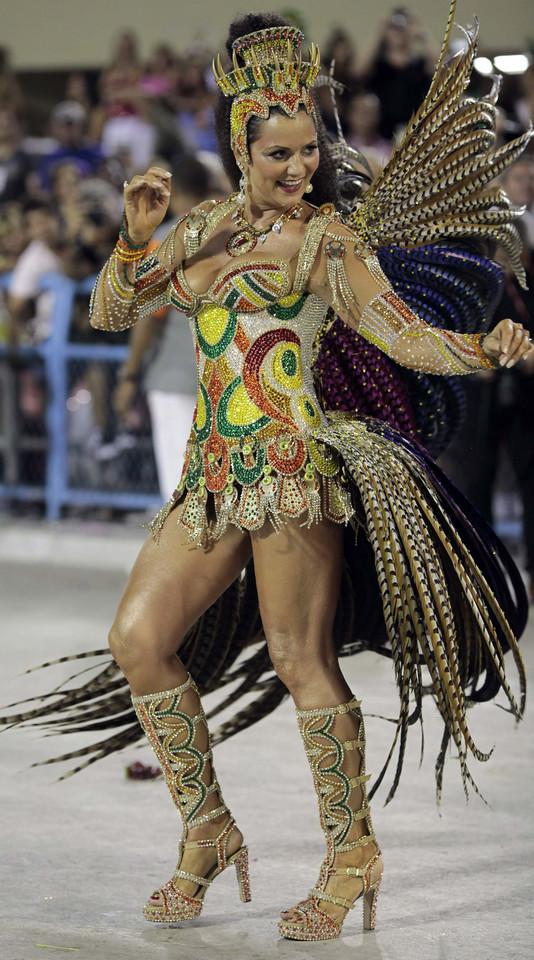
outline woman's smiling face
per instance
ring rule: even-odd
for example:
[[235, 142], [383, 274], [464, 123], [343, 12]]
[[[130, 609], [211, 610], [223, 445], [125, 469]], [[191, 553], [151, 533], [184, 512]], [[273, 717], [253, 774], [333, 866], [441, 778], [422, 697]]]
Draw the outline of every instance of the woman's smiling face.
[[302, 109], [293, 117], [277, 114], [262, 122], [258, 132], [259, 136], [250, 146], [251, 163], [244, 168], [249, 187], [247, 194], [252, 202], [269, 209], [287, 208], [299, 202], [319, 163], [319, 154], [316, 129], [313, 118]]

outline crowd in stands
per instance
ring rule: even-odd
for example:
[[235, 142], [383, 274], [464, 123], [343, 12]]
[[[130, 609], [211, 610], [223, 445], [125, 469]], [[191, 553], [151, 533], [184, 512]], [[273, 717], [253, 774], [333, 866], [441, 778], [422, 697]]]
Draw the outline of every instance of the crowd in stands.
[[[44, 273], [55, 267], [76, 278], [94, 273], [113, 244], [121, 214], [122, 183], [157, 159], [176, 172], [185, 158], [196, 157], [209, 171], [208, 193], [223, 192], [228, 188], [217, 160], [212, 111], [216, 88], [210, 71], [213, 51], [196, 46], [179, 53], [165, 42], [158, 45], [144, 63], [139, 53], [136, 35], [126, 30], [117, 40], [110, 64], [95, 77], [77, 71], [65, 75], [63, 99], [50, 105], [47, 128], [38, 123], [5, 51], [0, 51], [0, 271], [13, 271], [24, 253], [22, 279], [16, 281], [16, 300], [34, 297], [36, 273], [33, 264], [41, 259]], [[400, 8], [382, 18], [373, 41], [366, 50], [357, 50], [349, 32], [337, 28], [324, 46], [322, 58], [326, 68], [334, 60], [336, 76], [346, 88], [337, 101], [347, 142], [364, 152], [376, 172], [384, 163], [407, 121], [425, 95], [439, 51], [432, 37], [409, 11]], [[500, 136], [510, 138], [529, 123], [534, 99], [534, 66], [530, 67], [501, 109]], [[322, 112], [328, 129], [337, 134], [329, 88], [319, 88]], [[532, 205], [532, 187], [516, 185], [522, 202]], [[530, 243], [534, 243], [533, 213], [525, 217]], [[36, 335], [42, 335], [46, 328], [37, 324]]]
[[[42, 275], [57, 271], [78, 280], [94, 275], [113, 248], [122, 215], [122, 183], [157, 161], [173, 172], [174, 187], [169, 219], [205, 197], [225, 195], [229, 188], [217, 157], [212, 110], [216, 89], [211, 70], [213, 51], [197, 45], [180, 52], [167, 42], [158, 44], [146, 61], [140, 56], [136, 34], [126, 30], [117, 40], [110, 64], [99, 72], [66, 72], [62, 98], [50, 103], [46, 125], [42, 123], [42, 105], [36, 112], [9, 61], [9, 51], [0, 49], [0, 272], [12, 274], [0, 317], [0, 335], [12, 360], [19, 342], [38, 343], [50, 333], [50, 298], [38, 292]], [[365, 50], [357, 49], [351, 32], [336, 28], [321, 50], [325, 70], [335, 60], [335, 76], [345, 87], [337, 102], [346, 140], [365, 154], [374, 172], [380, 171], [408, 120], [425, 95], [440, 48], [411, 12], [400, 7], [380, 20], [373, 43]], [[120, 385], [96, 377], [90, 391], [103, 390], [104, 402], [94, 396], [96, 446], [108, 443], [106, 417], [114, 394], [116, 419], [127, 423], [131, 412], [133, 386], [148, 348], [161, 341], [165, 325], [160, 316], [143, 344], [134, 345], [133, 358]], [[534, 105], [534, 68], [532, 64], [522, 76], [506, 79], [499, 112], [499, 136], [503, 141], [515, 136], [531, 122]], [[522, 226], [525, 238], [525, 263], [530, 267], [534, 237], [534, 159], [530, 152], [507, 173], [506, 186], [512, 202], [527, 207]], [[73, 319], [73, 337], [95, 342], [104, 335], [89, 328], [86, 305]], [[328, 131], [337, 135], [329, 87], [320, 87], [317, 94]], [[190, 376], [183, 372], [172, 390], [185, 394], [193, 393]], [[523, 316], [531, 312], [532, 302], [519, 307], [515, 287], [511, 302]], [[472, 93], [477, 94], [477, 84], [489, 85], [487, 78], [476, 76]], [[167, 391], [172, 378], [161, 373]], [[128, 334], [119, 334], [116, 342], [127, 342]]]

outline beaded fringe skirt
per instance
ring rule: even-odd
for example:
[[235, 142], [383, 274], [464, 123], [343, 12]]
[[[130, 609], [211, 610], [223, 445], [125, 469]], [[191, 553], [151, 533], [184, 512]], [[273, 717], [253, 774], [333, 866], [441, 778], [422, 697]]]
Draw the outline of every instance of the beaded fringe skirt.
[[[386, 800], [394, 795], [401, 773], [408, 728], [422, 717], [423, 694], [431, 693], [445, 725], [436, 768], [438, 801], [441, 791], [444, 761], [450, 741], [455, 744], [465, 791], [473, 784], [467, 761], [469, 753], [479, 760], [489, 759], [472, 740], [467, 719], [467, 706], [477, 701], [487, 701], [503, 690], [515, 718], [522, 717], [525, 700], [525, 672], [517, 642], [526, 622], [528, 607], [521, 576], [503, 545], [469, 502], [446, 477], [425, 450], [383, 422], [331, 412], [326, 426], [316, 438], [338, 453], [343, 465], [339, 480], [346, 515], [344, 572], [335, 624], [335, 637], [339, 655], [350, 655], [370, 648], [391, 657], [400, 700], [393, 745], [371, 793], [378, 788], [391, 761], [396, 755], [396, 768]], [[213, 742], [228, 738], [271, 712], [288, 693], [272, 670], [259, 614], [253, 567], [251, 562], [244, 572], [190, 630], [179, 654], [203, 694], [233, 686], [208, 713], [208, 719], [230, 706], [237, 712], [213, 733]], [[107, 661], [96, 676], [77, 687], [40, 699], [28, 712], [2, 718], [3, 723], [37, 723], [64, 731], [102, 729], [111, 734], [104, 740], [56, 759], [85, 758], [80, 767], [136, 741], [142, 735], [117, 665]], [[510, 649], [519, 677], [519, 695], [515, 695], [505, 671], [504, 654]], [[247, 694], [247, 705], [237, 711], [236, 704]], [[72, 658], [105, 654], [102, 650]], [[170, 501], [165, 509], [167, 517], [175, 501]], [[304, 513], [303, 524], [311, 519]]]
[[[277, 529], [287, 520], [301, 518], [303, 527], [326, 518], [335, 523], [348, 524], [355, 514], [350, 493], [341, 480], [341, 468], [337, 468], [333, 476], [318, 474], [311, 465], [313, 473], [308, 473], [309, 465], [284, 476], [275, 470], [250, 485], [233, 484], [220, 492], [212, 492], [203, 487], [177, 489], [151, 522], [149, 528], [157, 542], [164, 523], [171, 512], [180, 505], [176, 521], [186, 534], [188, 542], [200, 547], [207, 547], [222, 537], [230, 524], [248, 532], [258, 530], [268, 521]], [[305, 442], [299, 441], [304, 448]]]

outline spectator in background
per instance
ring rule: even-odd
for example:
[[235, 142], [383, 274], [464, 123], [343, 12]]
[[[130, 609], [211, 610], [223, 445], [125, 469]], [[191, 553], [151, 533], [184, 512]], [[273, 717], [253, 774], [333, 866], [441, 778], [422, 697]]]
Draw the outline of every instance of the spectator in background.
[[16, 264], [27, 243], [27, 236], [22, 208], [19, 203], [0, 203], [0, 273], [12, 271]]
[[0, 108], [9, 108], [15, 110], [19, 115], [24, 106], [24, 100], [21, 88], [11, 67], [10, 60], [10, 53], [7, 47], [0, 47]]
[[[62, 259], [65, 273], [73, 279], [80, 280], [97, 273], [114, 247], [122, 215], [122, 198], [112, 185], [96, 177], [79, 181], [75, 196], [71, 198], [70, 218], [65, 231]], [[95, 340], [93, 330], [87, 321], [87, 329]]]
[[127, 178], [148, 166], [155, 152], [156, 138], [155, 131], [147, 116], [148, 108], [147, 98], [141, 87], [143, 70], [137, 51], [137, 41], [132, 33], [125, 32], [120, 37], [109, 67], [102, 72], [99, 82], [99, 95], [105, 114], [102, 132], [102, 150], [106, 157], [119, 157]]
[[166, 165], [170, 165], [176, 157], [187, 152], [176, 118], [176, 90], [179, 77], [179, 69], [177, 60], [170, 46], [162, 43], [155, 47], [140, 80], [139, 87], [146, 99], [146, 118], [154, 130], [154, 154], [164, 160]]
[[103, 107], [99, 104], [95, 104], [90, 94], [87, 76], [82, 72], [78, 71], [74, 71], [67, 76], [64, 100], [74, 101], [80, 104], [84, 109], [87, 119], [87, 134], [90, 141], [96, 142], [100, 142], [105, 115]]
[[336, 79], [351, 91], [358, 85], [358, 73], [356, 65], [356, 52], [352, 38], [344, 28], [336, 28], [326, 42], [326, 46], [322, 52], [322, 61], [328, 68], [333, 60], [335, 64], [334, 74]]
[[207, 66], [202, 55], [192, 53], [190, 58], [185, 57], [181, 65], [175, 100], [177, 108], [176, 119], [179, 130], [190, 151], [202, 151], [214, 154], [218, 153], [214, 125], [213, 105], [215, 96], [214, 86], [208, 86], [206, 75]]
[[407, 8], [397, 8], [383, 18], [374, 40], [364, 52], [358, 64], [358, 74], [363, 84], [378, 96], [381, 105], [382, 115], [379, 132], [387, 141], [400, 134], [413, 113], [419, 107], [427, 92], [439, 52], [429, 33]]
[[[356, 67], [356, 52], [351, 36], [342, 28], [336, 28], [327, 40], [325, 48], [322, 53], [323, 72], [329, 72], [332, 63], [334, 63], [334, 78], [343, 85], [343, 90], [336, 90], [336, 102], [342, 125], [346, 123], [346, 110], [350, 99], [353, 93], [361, 88]], [[319, 86], [316, 91], [320, 112], [327, 129], [332, 135], [337, 136], [337, 130], [330, 88]]]
[[59, 217], [48, 201], [30, 200], [25, 207], [26, 230], [29, 242], [15, 265], [11, 278], [8, 291], [8, 303], [9, 321], [8, 340], [11, 346], [15, 347], [21, 338], [34, 343], [39, 342], [47, 337], [50, 331], [51, 293], [40, 291], [40, 281], [45, 274], [61, 272], [61, 241]]
[[[446, 471], [488, 521], [493, 522], [494, 490], [504, 447], [512, 466], [523, 511], [523, 539], [525, 551], [525, 564], [529, 577], [530, 602], [534, 602], [534, 354], [511, 369], [500, 372], [484, 371], [462, 381], [466, 393], [467, 405], [466, 415], [459, 432], [446, 454]], [[529, 290], [523, 290], [519, 285], [509, 264], [505, 263], [505, 285], [502, 298], [493, 319], [494, 324], [505, 317], [522, 323], [534, 337], [534, 279], [532, 250], [525, 241], [522, 256]], [[521, 233], [525, 233], [522, 220], [515, 224]], [[515, 166], [522, 164], [522, 159], [509, 168], [511, 177]]]
[[80, 218], [78, 201], [80, 185], [82, 180], [77, 163], [66, 159], [55, 165], [51, 172], [51, 198], [60, 219], [63, 235], [67, 238], [75, 235], [79, 227]]
[[140, 83], [142, 91], [149, 95], [154, 95], [162, 97], [169, 97], [174, 93], [179, 73], [175, 55], [168, 44], [162, 43], [155, 47], [147, 64]]
[[519, 207], [525, 206], [526, 210], [521, 220], [521, 225], [525, 232], [525, 243], [534, 251], [534, 157], [525, 154], [502, 174], [500, 180], [512, 204]]
[[59, 103], [52, 112], [51, 119], [52, 134], [57, 142], [57, 147], [45, 157], [40, 166], [41, 185], [46, 190], [51, 190], [52, 174], [55, 166], [63, 161], [68, 160], [76, 164], [80, 176], [86, 176], [97, 171], [102, 161], [102, 152], [99, 145], [88, 140], [85, 133], [87, 116], [84, 108], [79, 102], [66, 100]]
[[[122, 368], [114, 400], [117, 415], [127, 424], [134, 404], [138, 384], [142, 375], [151, 417], [154, 450], [162, 499], [166, 501], [174, 490], [190, 431], [197, 393], [197, 377], [193, 343], [187, 318], [172, 307], [142, 320], [131, 329], [128, 355]], [[213, 196], [208, 169], [192, 156], [183, 160], [175, 170], [173, 176], [169, 211], [172, 216], [159, 229], [159, 239], [164, 239], [169, 225], [197, 204]], [[146, 358], [152, 348], [153, 353], [143, 374]]]
[[111, 63], [122, 67], [129, 66], [133, 66], [140, 69], [141, 65], [138, 43], [138, 38], [134, 31], [125, 30], [117, 37], [111, 57]]
[[375, 175], [380, 171], [391, 154], [392, 142], [385, 139], [378, 133], [381, 119], [381, 111], [380, 102], [376, 94], [364, 91], [351, 96], [346, 109], [346, 139], [349, 144], [361, 152], [368, 161]]
[[54, 293], [41, 290], [41, 280], [47, 274], [61, 271], [60, 251], [61, 247], [59, 219], [53, 208], [44, 201], [30, 200], [25, 207], [26, 233], [30, 241], [14, 266], [8, 289], [7, 304], [7, 341], [9, 362], [19, 373], [18, 397], [19, 409], [27, 424], [32, 423], [32, 431], [42, 430], [45, 405], [46, 386], [40, 365], [31, 360], [22, 363], [17, 353], [18, 342], [37, 344], [49, 336]]
[[534, 62], [530, 65], [520, 78], [521, 96], [515, 105], [515, 113], [523, 129], [527, 129], [530, 123], [534, 122]]
[[22, 146], [22, 134], [19, 119], [14, 108], [6, 106], [0, 109], [0, 204], [16, 200], [20, 202], [25, 199], [27, 179], [33, 168], [33, 160]]
[[[70, 230], [65, 236], [61, 257], [63, 271], [68, 277], [79, 281], [96, 274], [113, 249], [119, 229], [122, 213], [122, 197], [111, 184], [95, 176], [80, 181], [73, 202], [74, 215], [69, 224]], [[133, 444], [133, 439], [117, 432], [117, 425], [111, 409], [110, 399], [115, 386], [115, 365], [91, 359], [83, 369], [78, 368], [79, 385], [90, 392], [91, 404], [91, 420], [88, 424], [89, 429], [85, 441], [85, 453], [94, 461], [111, 460]], [[96, 345], [103, 342], [103, 334], [91, 327], [89, 321], [87, 298], [80, 298], [75, 301], [71, 322], [69, 340], [74, 343], [85, 343]], [[107, 343], [123, 344], [128, 340], [125, 331], [105, 336]]]

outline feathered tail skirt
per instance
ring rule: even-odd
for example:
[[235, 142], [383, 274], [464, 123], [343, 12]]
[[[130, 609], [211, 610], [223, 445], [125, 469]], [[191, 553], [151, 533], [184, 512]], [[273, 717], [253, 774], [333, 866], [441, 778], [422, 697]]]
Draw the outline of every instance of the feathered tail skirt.
[[[392, 657], [401, 703], [394, 746], [400, 740], [397, 773], [388, 798], [394, 794], [400, 773], [408, 725], [420, 715], [423, 692], [432, 691], [446, 728], [437, 765], [437, 783], [439, 799], [446, 748], [451, 737], [457, 749], [465, 788], [471, 779], [466, 762], [467, 750], [480, 760], [489, 758], [477, 749], [468, 730], [466, 703], [490, 699], [502, 688], [516, 717], [522, 716], [525, 700], [525, 671], [517, 643], [527, 618], [527, 602], [520, 574], [501, 542], [463, 495], [452, 484], [425, 451], [382, 422], [365, 419], [355, 420], [344, 414], [330, 414], [330, 429], [323, 439], [336, 448], [343, 458], [348, 483], [357, 489], [361, 521], [372, 549], [382, 604], [389, 653]], [[504, 653], [511, 649], [521, 681], [518, 704], [505, 674]], [[359, 570], [354, 568], [354, 590], [358, 589]]]
[[[383, 422], [331, 412], [326, 429], [317, 437], [338, 451], [344, 464], [341, 479], [354, 510], [352, 525], [345, 528], [345, 565], [335, 625], [335, 639], [340, 656], [371, 648], [392, 657], [401, 706], [391, 751], [373, 789], [374, 793], [396, 751], [396, 772], [387, 799], [394, 795], [400, 776], [409, 726], [421, 717], [423, 693], [432, 693], [444, 723], [444, 734], [436, 768], [438, 800], [448, 742], [452, 739], [458, 752], [465, 790], [472, 781], [467, 764], [468, 751], [481, 761], [488, 758], [478, 750], [470, 735], [466, 713], [468, 703], [491, 699], [502, 689], [517, 719], [524, 713], [525, 673], [517, 642], [527, 620], [527, 598], [518, 570], [492, 530], [422, 448]], [[244, 573], [192, 627], [180, 649], [180, 657], [194, 677], [202, 695], [238, 683], [208, 714], [208, 719], [253, 691], [259, 695], [213, 733], [214, 742], [231, 736], [271, 712], [288, 693], [272, 670], [258, 609], [253, 567], [250, 562]], [[30, 710], [3, 718], [3, 723], [37, 723], [63, 731], [107, 731], [109, 737], [56, 759], [87, 758], [77, 769], [137, 740], [142, 735], [131, 706], [127, 685], [115, 664], [106, 662], [94, 678], [77, 687], [43, 696]], [[520, 695], [517, 703], [505, 673], [504, 654], [510, 649], [519, 674]]]

